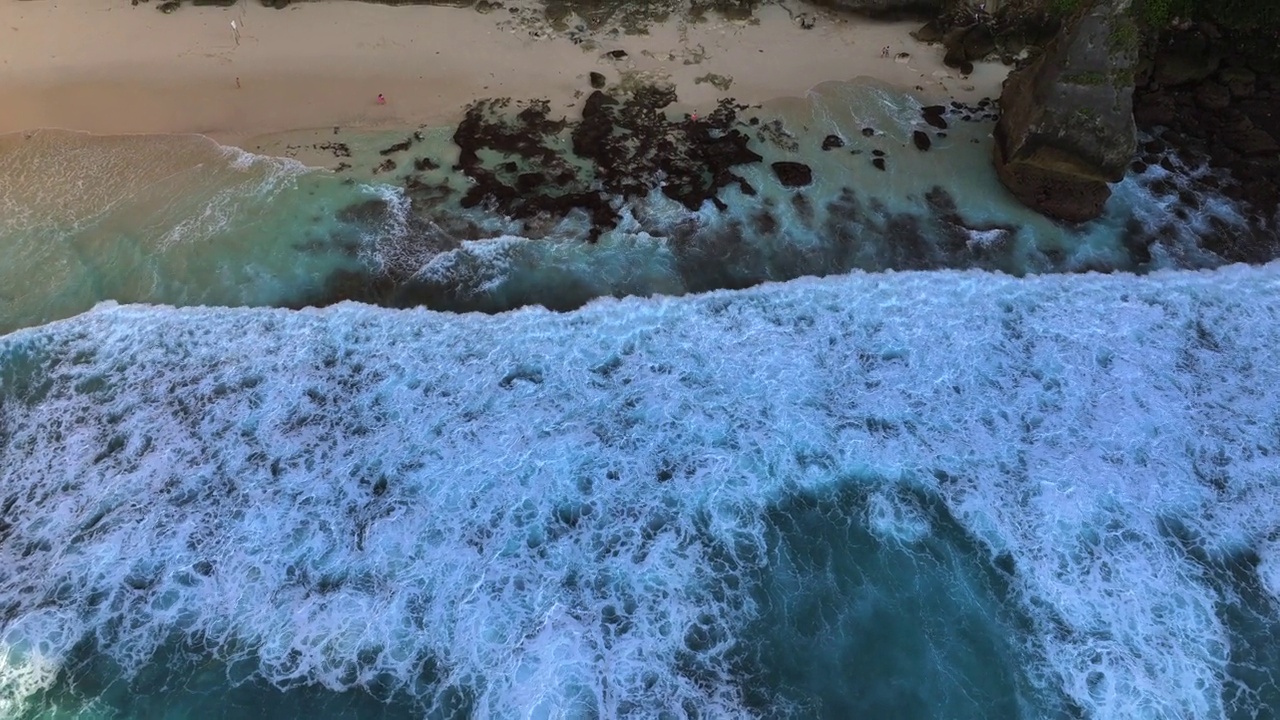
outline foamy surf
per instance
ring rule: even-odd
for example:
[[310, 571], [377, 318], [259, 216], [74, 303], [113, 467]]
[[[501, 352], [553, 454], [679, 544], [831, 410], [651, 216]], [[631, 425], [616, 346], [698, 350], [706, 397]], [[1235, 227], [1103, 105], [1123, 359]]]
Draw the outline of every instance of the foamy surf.
[[8, 716], [44, 717], [67, 708], [105, 708], [129, 718], [160, 707], [197, 716], [202, 702], [257, 703], [281, 716], [452, 717], [937, 717], [1244, 718], [1277, 711], [1276, 466], [1280, 374], [1270, 357], [1280, 338], [1280, 266], [1146, 276], [1052, 276], [1021, 280], [973, 272], [858, 275], [686, 298], [597, 302], [571, 315], [528, 310], [490, 317], [382, 310], [351, 304], [304, 312], [103, 306], [84, 316], [0, 338], [0, 500], [6, 525], [0, 540], [0, 692]]

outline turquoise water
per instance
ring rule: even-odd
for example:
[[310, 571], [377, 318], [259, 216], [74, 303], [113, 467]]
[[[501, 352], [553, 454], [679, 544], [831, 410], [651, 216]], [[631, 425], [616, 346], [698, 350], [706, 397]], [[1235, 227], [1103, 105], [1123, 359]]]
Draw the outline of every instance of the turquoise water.
[[1279, 486], [1280, 266], [1195, 272], [1014, 278], [975, 271], [851, 275], [689, 297], [598, 301], [572, 314], [530, 309], [491, 316], [380, 309], [352, 303], [308, 311], [111, 306], [0, 339], [0, 715], [25, 718], [263, 717], [278, 718], [540, 717], [1253, 718], [1276, 714], [1280, 599]]
[[[290, 159], [248, 153], [195, 136], [94, 136], [48, 131], [0, 138], [0, 252], [0, 333], [71, 316], [104, 301], [197, 305], [301, 307], [354, 299], [381, 305], [495, 312], [531, 304], [570, 310], [598, 296], [673, 295], [860, 270], [922, 270], [971, 267], [1014, 274], [1216, 267], [1223, 260], [1201, 248], [1202, 237], [1243, 223], [1238, 209], [1219, 197], [1202, 197], [1194, 214], [1177, 218], [1171, 204], [1177, 196], [1153, 191], [1153, 181], [1179, 178], [1158, 167], [1120, 183], [1103, 219], [1077, 227], [1060, 226], [1022, 207], [1003, 190], [990, 166], [992, 120], [964, 122], [954, 117], [944, 134], [922, 122], [917, 99], [871, 85], [827, 83], [798, 99], [780, 100], [743, 114], [762, 123], [743, 126], [766, 161], [740, 170], [759, 195], [747, 196], [734, 185], [721, 194], [730, 209], [690, 211], [657, 193], [622, 206], [622, 223], [595, 244], [585, 243], [585, 217], [537, 218], [525, 224], [458, 205], [467, 180], [449, 171], [459, 154], [448, 129], [426, 130], [410, 149], [384, 156], [378, 152], [412, 133], [321, 135], [307, 142], [346, 143], [351, 157], [311, 152], [312, 168]], [[799, 159], [813, 167], [816, 183], [800, 192], [781, 188], [768, 163]], [[912, 132], [923, 128], [933, 134], [933, 149], [925, 154], [912, 147]], [[1131, 237], [1134, 226], [1161, 237], [1149, 247]], [[759, 128], [776, 120], [786, 131], [770, 140]], [[845, 139], [842, 149], [820, 150], [828, 134]], [[888, 172], [873, 168], [873, 152], [887, 153]], [[441, 168], [422, 173], [414, 165], [427, 157]], [[398, 165], [394, 171], [374, 172], [388, 157]], [[418, 189], [403, 189], [412, 176]]]
[[105, 300], [201, 305], [278, 305], [320, 287], [334, 271], [361, 271], [369, 265], [360, 255], [370, 229], [339, 216], [349, 204], [377, 196], [377, 189], [322, 172], [312, 172], [296, 161], [254, 155], [195, 136], [131, 136], [101, 137], [57, 131], [0, 137], [0, 242], [6, 258], [0, 269], [0, 332], [69, 316]]

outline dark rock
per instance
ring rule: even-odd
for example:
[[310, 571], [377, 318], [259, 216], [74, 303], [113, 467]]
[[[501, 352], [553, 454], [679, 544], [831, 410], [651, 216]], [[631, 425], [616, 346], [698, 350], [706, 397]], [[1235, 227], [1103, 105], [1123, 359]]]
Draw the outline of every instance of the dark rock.
[[926, 151], [930, 149], [932, 142], [928, 134], [919, 130], [913, 131], [913, 142], [916, 148], [921, 151]]
[[1246, 68], [1238, 67], [1225, 68], [1218, 73], [1219, 80], [1226, 85], [1231, 95], [1236, 98], [1244, 98], [1251, 97], [1256, 91], [1256, 73]]
[[875, 135], [876, 131], [872, 128], [868, 127], [864, 127], [861, 132], [864, 137], [871, 137]]
[[944, 33], [941, 23], [936, 19], [929, 21], [919, 29], [910, 33], [916, 40], [926, 43], [932, 43], [942, 40]]
[[605, 55], [607, 57], [614, 60], [620, 60], [628, 58], [628, 53], [624, 50], [619, 49], [606, 52]]
[[773, 162], [771, 167], [782, 185], [786, 187], [803, 187], [812, 183], [812, 172], [810, 167], [802, 163], [787, 161]]
[[415, 159], [414, 164], [415, 171], [423, 172], [437, 169], [441, 166], [431, 159], [426, 157]]
[[529, 193], [547, 183], [544, 173], [532, 172], [530, 173], [523, 173], [518, 175], [516, 186], [519, 191], [523, 193]]
[[1135, 120], [1138, 125], [1143, 127], [1166, 126], [1172, 124], [1177, 116], [1177, 110], [1175, 102], [1169, 95], [1162, 93], [1149, 93], [1135, 104]]
[[948, 125], [944, 117], [946, 110], [945, 106], [937, 105], [927, 106], [921, 108], [922, 119], [931, 126], [940, 129], [947, 129]]
[[837, 135], [828, 135], [824, 138], [821, 148], [825, 151], [844, 147], [845, 143], [843, 139]]
[[1153, 80], [1161, 86], [1172, 87], [1200, 81], [1210, 77], [1218, 69], [1221, 59], [1219, 55], [1210, 49], [1206, 37], [1197, 30], [1171, 34], [1154, 58]]
[[[581, 160], [571, 161], [558, 151], [560, 133], [568, 126], [567, 120], [551, 120], [547, 101], [531, 103], [512, 118], [505, 111], [509, 101], [491, 100], [473, 104], [453, 135], [460, 149], [458, 166], [473, 182], [460, 201], [465, 208], [488, 204], [512, 219], [560, 218], [577, 209], [592, 219], [591, 242], [618, 223], [618, 202], [643, 196], [659, 185], [664, 195], [695, 211], [708, 201], [723, 210], [727, 205], [717, 196], [719, 189], [733, 182], [746, 193], [754, 191], [731, 167], [762, 160], [749, 146], [749, 138], [738, 129], [737, 111], [746, 108], [724, 99], [711, 114], [697, 120], [670, 120], [662, 110], [676, 100], [673, 87], [641, 86], [628, 97], [615, 97], [596, 90], [584, 102], [581, 119], [571, 127], [571, 151]], [[482, 158], [496, 154], [514, 158], [491, 167]]]
[[1131, 171], [1136, 174], [1142, 174], [1146, 172], [1148, 168], [1148, 164], [1141, 160], [1136, 160], [1131, 163], [1130, 168]]
[[964, 55], [966, 60], [974, 61], [983, 59], [996, 50], [995, 34], [988, 24], [982, 23], [970, 27], [964, 35], [963, 40]]
[[1227, 147], [1246, 157], [1273, 157], [1280, 152], [1280, 147], [1275, 138], [1265, 131], [1248, 124], [1241, 123], [1226, 129], [1223, 134], [1223, 141]]
[[1211, 81], [1206, 81], [1198, 85], [1195, 91], [1196, 103], [1205, 110], [1222, 110], [1229, 106], [1231, 101], [1231, 93], [1227, 87]]
[[872, 161], [873, 166], [882, 171], [886, 171], [886, 160], [882, 157], [875, 157]]
[[412, 146], [412, 139], [407, 139], [401, 142], [396, 143], [386, 148], [379, 150], [379, 154], [385, 156], [395, 153], [404, 151], [408, 149]]
[[589, 74], [589, 82], [591, 87], [595, 89], [603, 89], [607, 82], [606, 77], [601, 73], [592, 70]]

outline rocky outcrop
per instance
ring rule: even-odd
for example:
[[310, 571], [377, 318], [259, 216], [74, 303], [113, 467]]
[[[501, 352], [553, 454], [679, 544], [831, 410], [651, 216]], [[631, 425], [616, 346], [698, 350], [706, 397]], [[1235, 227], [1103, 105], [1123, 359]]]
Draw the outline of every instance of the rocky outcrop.
[[1134, 72], [1138, 56], [1139, 34], [1128, 14], [1130, 0], [1098, 0], [1079, 14], [1033, 63], [1011, 74], [1004, 84], [1001, 100], [1002, 114], [995, 131], [994, 162], [1001, 181], [1022, 202], [1048, 216], [1079, 223], [1099, 216], [1110, 194], [1109, 183], [1120, 181], [1135, 151], [1136, 135], [1132, 106]]
[[1173, 154], [1187, 167], [1207, 166], [1210, 172], [1200, 175], [1204, 193], [1222, 194], [1239, 204], [1248, 222], [1248, 232], [1217, 232], [1203, 238], [1205, 248], [1232, 262], [1268, 262], [1280, 251], [1275, 225], [1280, 221], [1280, 54], [1273, 35], [1265, 30], [1230, 30], [1204, 22], [1167, 29], [1153, 45], [1150, 59], [1140, 69], [1133, 103], [1137, 127], [1153, 139], [1145, 143], [1132, 171], [1141, 175]]
[[950, 8], [931, 19], [911, 35], [921, 42], [942, 43], [944, 50], [944, 61], [948, 66], [960, 69], [963, 75], [971, 72], [973, 63], [997, 54], [1006, 65], [1013, 65], [1018, 55], [1029, 48], [1040, 48], [1054, 38], [1061, 27], [1061, 19], [1044, 0], [1002, 0], [993, 12], [987, 12], [984, 3], [950, 3]]
[[[550, 103], [543, 100], [514, 105], [509, 99], [487, 99], [473, 103], [453, 134], [460, 153], [455, 168], [471, 180], [459, 203], [465, 208], [487, 206], [514, 220], [533, 222], [580, 212], [591, 220], [590, 241], [618, 224], [620, 202], [647, 196], [655, 187], [690, 210], [698, 210], [708, 201], [721, 210], [728, 208], [718, 191], [734, 184], [746, 195], [755, 195], [755, 188], [733, 171], [736, 166], [760, 162], [763, 157], [749, 148], [750, 138], [739, 127], [738, 112], [746, 107], [723, 99], [711, 113], [698, 117], [670, 118], [664, 110], [676, 100], [674, 88], [668, 85], [643, 85], [616, 96], [596, 89], [587, 97], [577, 122], [552, 117]], [[563, 152], [564, 141], [570, 141], [573, 158]]]

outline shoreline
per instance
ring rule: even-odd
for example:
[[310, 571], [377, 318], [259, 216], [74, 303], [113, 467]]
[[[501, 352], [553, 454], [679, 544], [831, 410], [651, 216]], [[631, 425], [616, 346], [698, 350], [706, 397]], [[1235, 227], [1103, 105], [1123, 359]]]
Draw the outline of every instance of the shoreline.
[[[453, 125], [472, 101], [483, 97], [546, 98], [554, 111], [573, 116], [590, 90], [590, 72], [601, 73], [611, 88], [639, 82], [671, 82], [678, 92], [677, 111], [710, 110], [721, 97], [751, 104], [801, 95], [822, 82], [872, 79], [931, 101], [996, 97], [1008, 69], [998, 63], [983, 63], [967, 78], [942, 64], [940, 50], [909, 37], [915, 22], [881, 22], [802, 8], [812, 28], [801, 27], [796, 11], [783, 5], [763, 5], [750, 20], [672, 18], [649, 25], [645, 35], [626, 35], [615, 30], [589, 31], [571, 19], [567, 30], [549, 29], [538, 5], [512, 5], [489, 12], [433, 6], [393, 7], [361, 3], [310, 3], [276, 11], [241, 3], [230, 8], [186, 7], [171, 15], [113, 0], [54, 1], [0, 5], [0, 28], [9, 28], [7, 42], [0, 46], [0, 103], [8, 109], [0, 119], [0, 134], [51, 128], [103, 134], [202, 134], [222, 144], [248, 148], [280, 136], [332, 128], [361, 132]], [[388, 97], [385, 106], [375, 103], [379, 92]], [[237, 22], [238, 41], [229, 24]], [[880, 57], [886, 45], [893, 56]]]

